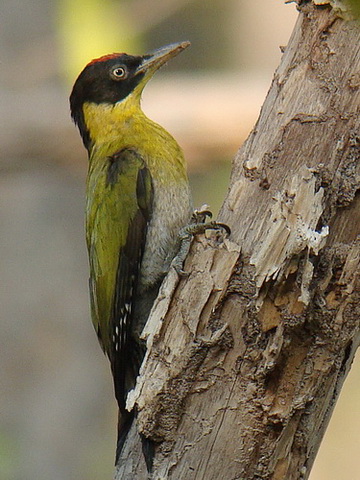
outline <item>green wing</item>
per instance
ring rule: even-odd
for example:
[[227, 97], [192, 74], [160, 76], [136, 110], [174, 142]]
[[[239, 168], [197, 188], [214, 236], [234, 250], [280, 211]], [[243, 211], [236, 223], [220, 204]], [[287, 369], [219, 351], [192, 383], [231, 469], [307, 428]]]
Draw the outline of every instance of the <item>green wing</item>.
[[87, 190], [87, 240], [90, 264], [90, 288], [92, 319], [102, 347], [110, 359], [114, 377], [116, 396], [120, 405], [125, 399], [125, 378], [129, 376], [128, 370], [132, 368], [133, 356], [131, 341], [132, 318], [134, 297], [137, 287], [138, 274], [146, 239], [147, 226], [151, 216], [153, 199], [153, 188], [150, 174], [141, 156], [133, 149], [127, 148], [106, 159], [91, 159]]

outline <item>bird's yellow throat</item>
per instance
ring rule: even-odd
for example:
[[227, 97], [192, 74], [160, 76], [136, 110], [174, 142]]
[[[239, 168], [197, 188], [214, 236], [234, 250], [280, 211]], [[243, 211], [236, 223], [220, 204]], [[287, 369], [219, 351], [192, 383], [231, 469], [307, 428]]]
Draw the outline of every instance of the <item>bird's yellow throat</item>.
[[140, 101], [131, 94], [129, 97], [115, 104], [85, 102], [83, 106], [84, 119], [86, 127], [88, 130], [93, 144], [101, 148], [104, 144], [109, 146], [115, 141], [118, 147], [121, 147], [122, 139], [128, 141], [125, 143], [131, 142], [132, 131], [135, 124], [141, 124], [146, 118], [140, 107]]
[[134, 147], [142, 154], [146, 155], [150, 170], [156, 166], [156, 162], [160, 161], [173, 165], [172, 169], [182, 178], [184, 174], [184, 157], [181, 149], [173, 137], [162, 127], [147, 117], [141, 109], [139, 96], [130, 94], [126, 99], [115, 104], [97, 103], [85, 102], [83, 106], [84, 120], [92, 141], [92, 146], [90, 150], [90, 159], [105, 159], [123, 148]]

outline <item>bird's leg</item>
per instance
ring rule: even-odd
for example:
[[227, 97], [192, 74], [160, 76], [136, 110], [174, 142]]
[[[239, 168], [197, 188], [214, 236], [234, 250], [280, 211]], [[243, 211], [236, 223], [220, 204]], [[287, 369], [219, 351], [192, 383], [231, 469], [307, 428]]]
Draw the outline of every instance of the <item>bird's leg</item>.
[[184, 262], [189, 252], [192, 241], [195, 235], [202, 234], [209, 230], [225, 231], [226, 235], [230, 235], [231, 232], [229, 227], [225, 224], [212, 221], [206, 222], [207, 217], [212, 217], [212, 214], [207, 205], [203, 205], [199, 210], [195, 210], [191, 218], [191, 223], [182, 228], [179, 233], [180, 247], [178, 252], [171, 263], [172, 266], [180, 276], [186, 276], [186, 273], [183, 269]]

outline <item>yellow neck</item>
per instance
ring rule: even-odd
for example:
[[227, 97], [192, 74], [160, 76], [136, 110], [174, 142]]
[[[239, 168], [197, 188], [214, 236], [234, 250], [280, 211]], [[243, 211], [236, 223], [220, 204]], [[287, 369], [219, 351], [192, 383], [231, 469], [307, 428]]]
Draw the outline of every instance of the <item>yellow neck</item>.
[[[83, 109], [85, 124], [90, 134], [93, 144], [91, 153], [100, 149], [112, 150], [112, 144], [116, 144], [116, 150], [120, 149], [124, 141], [124, 147], [130, 130], [134, 128], [135, 124], [149, 121], [142, 111], [140, 105], [140, 101], [130, 95], [128, 98], [115, 104], [98, 104], [87, 102], [83, 105]], [[104, 152], [105, 156], [113, 153]]]
[[126, 99], [113, 105], [106, 104], [84, 103], [83, 108], [85, 123], [93, 143], [90, 152], [90, 160], [102, 163], [104, 159], [124, 148], [135, 147], [143, 157], [151, 170], [155, 168], [160, 159], [162, 163], [172, 164], [180, 176], [186, 176], [184, 159], [182, 151], [174, 138], [162, 127], [145, 116], [140, 107], [140, 100], [138, 96], [129, 95]]

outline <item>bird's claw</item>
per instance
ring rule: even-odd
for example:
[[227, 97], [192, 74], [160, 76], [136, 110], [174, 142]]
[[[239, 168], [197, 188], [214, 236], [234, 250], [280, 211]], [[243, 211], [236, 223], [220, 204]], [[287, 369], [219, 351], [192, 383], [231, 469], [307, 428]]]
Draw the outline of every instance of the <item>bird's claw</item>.
[[199, 208], [200, 209], [195, 209], [193, 212], [191, 219], [191, 224], [196, 223], [194, 224], [205, 223], [206, 221], [207, 216], [211, 219], [213, 215], [211, 211], [210, 212], [209, 207], [206, 203]]
[[187, 278], [189, 275], [189, 273], [184, 270], [182, 264], [180, 265], [181, 262], [174, 262], [176, 263], [172, 263], [172, 265], [176, 272], [179, 276], [179, 277], [183, 278]]
[[[187, 277], [189, 274], [183, 270], [183, 265], [189, 251], [191, 243], [195, 235], [204, 233], [208, 230], [225, 231], [226, 236], [230, 235], [231, 231], [228, 225], [217, 221], [203, 222], [196, 221], [182, 228], [179, 233], [180, 247], [178, 252], [171, 264], [180, 277]], [[204, 208], [204, 205], [200, 211], [195, 210], [191, 220], [202, 218], [204, 220], [208, 215], [211, 219], [212, 215], [210, 211]]]
[[229, 236], [231, 234], [231, 230], [229, 226], [226, 224], [219, 222], [212, 222], [210, 223], [214, 223], [215, 227], [214, 225], [213, 229], [218, 230], [222, 229], [225, 230], [226, 235]]
[[214, 221], [209, 221], [211, 222], [194, 223], [187, 225], [180, 230], [179, 236], [181, 241], [185, 241], [188, 237], [191, 241], [193, 237], [198, 234], [202, 234], [206, 232], [206, 230], [224, 230], [227, 236], [231, 234], [231, 230], [229, 226], [223, 223]]

